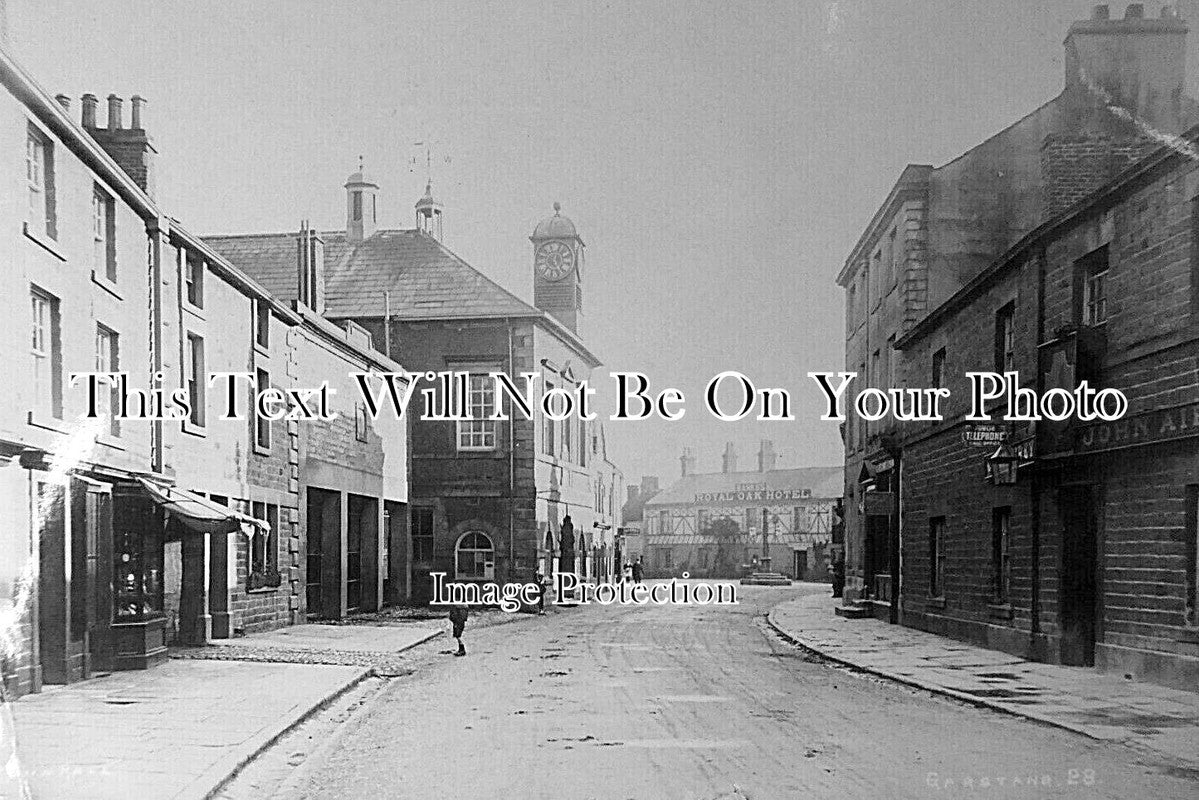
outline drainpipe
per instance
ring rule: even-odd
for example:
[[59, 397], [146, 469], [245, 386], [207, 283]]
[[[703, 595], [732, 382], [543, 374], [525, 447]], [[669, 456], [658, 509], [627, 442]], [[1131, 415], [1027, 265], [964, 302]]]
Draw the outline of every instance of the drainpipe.
[[[509, 481], [508, 512], [509, 542], [509, 580], [512, 580], [512, 572], [515, 561], [514, 532], [515, 478], [515, 437], [514, 432], [515, 420], [510, 413], [508, 423]], [[508, 336], [508, 368], [509, 374], [515, 381], [514, 338], [514, 332], [510, 318], [505, 319]]]
[[[1035, 463], [1037, 445], [1034, 421], [1033, 464], [1029, 489], [1030, 495], [1030, 579], [1031, 585], [1030, 608], [1030, 654], [1036, 659], [1040, 648], [1038, 640], [1041, 629], [1040, 619], [1041, 601], [1040, 581], [1041, 517], [1040, 501], [1041, 491], [1041, 478], [1039, 465]], [[1045, 312], [1046, 258], [1043, 250], [1036, 255], [1037, 271], [1037, 350], [1039, 362], [1040, 346], [1045, 340]], [[1044, 395], [1044, 380], [1042, 371], [1038, 362], [1036, 372], [1036, 389], [1038, 397]]]

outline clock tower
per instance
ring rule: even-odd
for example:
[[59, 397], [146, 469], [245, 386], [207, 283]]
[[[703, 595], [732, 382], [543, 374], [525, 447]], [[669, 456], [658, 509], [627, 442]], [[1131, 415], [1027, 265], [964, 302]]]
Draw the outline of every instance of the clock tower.
[[582, 275], [584, 244], [572, 221], [561, 213], [561, 205], [555, 201], [553, 215], [541, 221], [536, 227], [530, 239], [533, 245], [534, 267], [534, 303], [540, 309], [549, 313], [578, 335], [582, 316]]

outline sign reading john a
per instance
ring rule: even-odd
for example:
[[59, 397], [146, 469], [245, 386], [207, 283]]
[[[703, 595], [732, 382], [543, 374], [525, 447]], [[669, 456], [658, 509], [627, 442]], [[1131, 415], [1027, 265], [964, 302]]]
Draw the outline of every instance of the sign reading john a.
[[1076, 429], [1074, 439], [1075, 451], [1080, 453], [1105, 451], [1199, 436], [1199, 402], [1151, 411], [1120, 420], [1089, 425]]

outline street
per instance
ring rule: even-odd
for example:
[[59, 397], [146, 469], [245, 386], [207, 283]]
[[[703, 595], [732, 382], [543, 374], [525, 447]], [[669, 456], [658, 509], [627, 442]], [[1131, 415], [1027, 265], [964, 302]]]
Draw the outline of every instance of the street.
[[305, 780], [293, 793], [308, 798], [492, 798], [695, 800], [699, 798], [900, 797], [1011, 797], [1194, 798], [1194, 776], [1171, 774], [1166, 767], [1140, 762], [1133, 751], [852, 673], [818, 661], [774, 635], [762, 618], [771, 606], [802, 593], [828, 591], [825, 586], [802, 584], [788, 588], [743, 587], [739, 607], [693, 608], [679, 606], [586, 608], [466, 633], [467, 658], [447, 656], [451, 640], [439, 638], [414, 651], [415, 673], [392, 681], [372, 704], [358, 715], [321, 762], [306, 764]]

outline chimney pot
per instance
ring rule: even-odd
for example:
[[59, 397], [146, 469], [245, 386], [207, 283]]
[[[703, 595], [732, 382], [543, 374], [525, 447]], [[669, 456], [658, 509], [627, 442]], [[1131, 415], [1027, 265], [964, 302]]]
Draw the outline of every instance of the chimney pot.
[[131, 99], [131, 114], [130, 129], [135, 130], [143, 130], [142, 119], [142, 110], [146, 102], [145, 98], [135, 94]]
[[123, 100], [114, 93], [107, 96], [108, 108], [108, 115], [107, 126], [110, 131], [122, 129], [122, 112]]
[[1125, 19], [1144, 19], [1144, 5], [1139, 3], [1134, 3], [1127, 6], [1125, 14]]
[[94, 94], [88, 93], [83, 95], [81, 99], [82, 113], [82, 123], [85, 128], [96, 128], [96, 113], [98, 105], [98, 99]]
[[1092, 19], [1097, 20], [1110, 20], [1110, 7], [1106, 4], [1100, 4], [1093, 7], [1092, 15]]
[[69, 96], [65, 94], [58, 94], [55, 99], [63, 109], [65, 111], [70, 111], [70, 104], [71, 100]]

